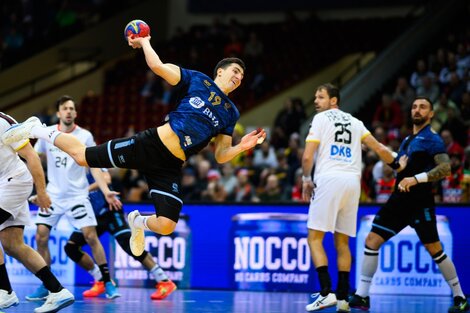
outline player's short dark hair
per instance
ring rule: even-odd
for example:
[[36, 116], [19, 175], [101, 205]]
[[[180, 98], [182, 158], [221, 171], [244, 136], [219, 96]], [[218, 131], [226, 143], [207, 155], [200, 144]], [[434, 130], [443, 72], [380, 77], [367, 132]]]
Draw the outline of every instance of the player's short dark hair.
[[341, 104], [340, 103], [340, 92], [338, 87], [330, 83], [326, 83], [317, 87], [316, 91], [322, 90], [322, 89], [326, 90], [327, 93], [330, 98], [336, 97], [337, 99], [337, 105]]
[[60, 97], [56, 100], [56, 111], [59, 111], [59, 107], [66, 102], [70, 100], [74, 102], [75, 103], [74, 99], [70, 96], [68, 95], [64, 95]]
[[217, 76], [217, 70], [220, 68], [224, 69], [231, 65], [233, 63], [238, 64], [245, 72], [246, 68], [245, 64], [241, 59], [233, 57], [228, 57], [230, 58], [225, 58], [218, 62], [214, 69], [213, 78], [215, 79]]
[[433, 106], [432, 102], [429, 97], [423, 96], [416, 96], [414, 100], [413, 99], [413, 103], [417, 100], [424, 100], [429, 103], [431, 110], [432, 112], [433, 110]]

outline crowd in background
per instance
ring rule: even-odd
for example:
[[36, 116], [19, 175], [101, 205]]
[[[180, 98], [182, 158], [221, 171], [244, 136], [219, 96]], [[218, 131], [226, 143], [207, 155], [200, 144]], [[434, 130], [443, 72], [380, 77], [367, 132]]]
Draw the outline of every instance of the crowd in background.
[[[222, 56], [240, 56], [247, 62], [248, 73], [241, 89], [235, 96], [235, 103], [240, 104], [242, 112], [251, 104], [295, 83], [330, 60], [353, 50], [346, 35], [342, 41], [329, 33], [354, 29], [358, 32], [370, 27], [370, 21], [338, 26], [330, 29], [332, 24], [323, 25], [314, 15], [303, 21], [288, 13], [284, 22], [268, 27], [262, 24], [247, 26], [231, 20], [227, 25], [216, 19], [211, 25], [193, 27], [187, 31], [179, 29], [170, 41], [159, 46], [164, 60], [177, 60], [180, 65], [210, 73], [216, 59]], [[449, 34], [435, 51], [429, 51], [427, 55], [416, 60], [416, 68], [410, 72], [403, 72], [396, 80], [396, 86], [391, 90], [384, 90], [379, 103], [373, 104], [374, 115], [368, 120], [360, 116], [377, 139], [397, 152], [400, 142], [411, 132], [410, 107], [415, 95], [428, 96], [434, 104], [435, 115], [432, 126], [444, 139], [452, 164], [452, 175], [436, 185], [436, 201], [449, 203], [470, 202], [470, 27]], [[268, 140], [253, 150], [247, 151], [228, 164], [216, 164], [211, 144], [198, 155], [190, 158], [183, 169], [182, 192], [184, 201], [225, 202], [264, 202], [301, 201], [301, 160], [304, 140], [301, 136], [299, 126], [313, 118], [305, 114], [305, 105], [300, 98], [287, 98], [270, 128]], [[50, 39], [51, 32], [61, 37], [101, 20], [111, 1], [24, 0], [2, 4], [3, 28], [0, 58], [3, 68], [12, 64], [25, 53], [33, 53], [37, 44]], [[139, 110], [139, 106], [153, 107], [163, 117], [171, 108], [176, 96], [172, 88], [150, 72], [142, 73], [143, 66], [135, 66], [135, 62], [122, 63], [107, 72], [103, 96], [89, 92], [79, 103], [79, 124], [94, 130], [90, 123], [98, 118], [85, 112], [92, 107], [96, 113], [98, 102], [110, 101], [115, 111], [121, 110], [125, 116], [123, 129], [119, 128], [118, 135], [109, 131], [97, 138], [130, 135], [149, 126], [129, 122], [130, 113], [124, 110]], [[385, 202], [395, 186], [394, 172], [387, 166], [382, 164], [374, 153], [364, 150], [361, 202]], [[138, 171], [112, 169], [113, 184], [125, 201], [147, 200], [147, 185]], [[395, 19], [393, 23], [375, 21], [377, 28], [387, 24], [391, 32], [383, 31], [382, 41], [367, 49], [380, 50], [393, 35], [392, 29], [397, 21], [404, 27], [407, 23]], [[302, 30], [317, 28], [325, 43], [320, 46], [307, 46], [313, 43]], [[246, 130], [259, 125], [237, 125], [233, 138], [234, 144], [242, 137]], [[48, 124], [54, 124], [54, 111], [41, 112], [41, 119]], [[127, 94], [122, 108], [114, 104], [119, 93]], [[275, 49], [276, 45], [289, 40], [295, 40], [282, 49]], [[117, 119], [107, 115], [109, 125], [118, 124]], [[133, 91], [139, 102], [135, 103], [129, 96]], [[306, 53], [299, 53], [300, 41]], [[155, 115], [149, 122], [157, 125]], [[347, 107], [348, 99], [342, 99], [342, 104]], [[335, 45], [334, 51], [323, 48]], [[315, 57], [310, 56], [309, 49], [315, 52]], [[119, 91], [121, 86], [132, 88]], [[337, 38], [329, 44], [328, 38]], [[312, 97], [316, 87], [312, 85]], [[135, 1], [127, 1], [127, 6]]]

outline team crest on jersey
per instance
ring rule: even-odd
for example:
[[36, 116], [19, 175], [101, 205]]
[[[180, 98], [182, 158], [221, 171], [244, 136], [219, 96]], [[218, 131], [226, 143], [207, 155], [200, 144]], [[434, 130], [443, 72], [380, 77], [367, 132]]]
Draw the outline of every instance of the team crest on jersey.
[[189, 101], [190, 105], [197, 109], [198, 109], [204, 106], [205, 103], [204, 102], [201, 98], [197, 97], [191, 97]]

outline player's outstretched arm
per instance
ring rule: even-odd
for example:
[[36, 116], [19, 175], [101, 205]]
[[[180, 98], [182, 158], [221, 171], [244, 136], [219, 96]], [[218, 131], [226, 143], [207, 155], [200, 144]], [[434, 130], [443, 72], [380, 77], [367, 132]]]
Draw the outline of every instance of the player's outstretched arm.
[[367, 145], [368, 148], [371, 149], [377, 153], [381, 160], [388, 164], [390, 164], [394, 162], [395, 158], [394, 153], [384, 145], [376, 140], [376, 138], [371, 134], [370, 134], [363, 138], [362, 142]]
[[130, 46], [134, 48], [142, 48], [145, 56], [146, 62], [150, 69], [157, 75], [161, 77], [166, 80], [169, 84], [174, 86], [179, 82], [181, 78], [181, 74], [179, 66], [169, 63], [163, 63], [158, 55], [153, 48], [150, 43], [150, 36], [145, 37], [138, 37], [134, 38], [128, 37], [128, 41]]
[[105, 196], [107, 202], [108, 202], [110, 210], [111, 209], [119, 210], [122, 208], [122, 204], [120, 200], [119, 200], [117, 196], [120, 193], [113, 191], [112, 192], [109, 188], [105, 178], [103, 172], [100, 168], [90, 168], [91, 173], [96, 182], [101, 190]]

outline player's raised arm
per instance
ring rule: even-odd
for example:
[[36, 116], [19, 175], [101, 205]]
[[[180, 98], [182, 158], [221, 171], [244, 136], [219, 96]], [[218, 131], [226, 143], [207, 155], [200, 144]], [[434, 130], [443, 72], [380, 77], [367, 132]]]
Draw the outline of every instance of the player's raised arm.
[[145, 57], [147, 64], [152, 71], [159, 76], [166, 80], [169, 84], [174, 86], [180, 81], [181, 77], [180, 69], [177, 65], [169, 63], [163, 63], [158, 55], [153, 48], [150, 43], [150, 36], [145, 37], [138, 37], [134, 38], [128, 37], [128, 41], [130, 46], [134, 48], [142, 48], [144, 52]]

